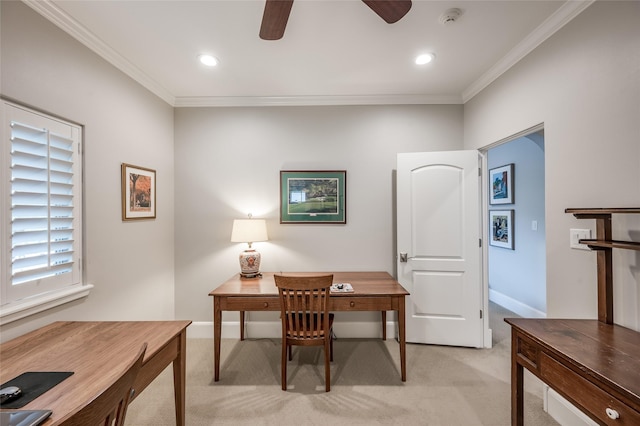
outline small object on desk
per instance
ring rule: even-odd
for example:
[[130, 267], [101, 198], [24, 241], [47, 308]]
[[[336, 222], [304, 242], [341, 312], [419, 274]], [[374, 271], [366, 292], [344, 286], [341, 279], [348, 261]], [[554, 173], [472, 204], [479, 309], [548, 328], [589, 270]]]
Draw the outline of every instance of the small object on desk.
[[15, 386], [9, 386], [4, 388], [0, 389], [0, 404], [6, 403], [16, 399], [22, 395], [22, 391], [19, 387]]
[[335, 283], [331, 285], [330, 291], [335, 293], [338, 292], [352, 292], [354, 291], [352, 285], [349, 283]]
[[15, 411], [4, 411], [0, 412], [0, 425], [5, 426], [36, 426], [42, 423], [52, 414], [52, 410], [17, 410]]

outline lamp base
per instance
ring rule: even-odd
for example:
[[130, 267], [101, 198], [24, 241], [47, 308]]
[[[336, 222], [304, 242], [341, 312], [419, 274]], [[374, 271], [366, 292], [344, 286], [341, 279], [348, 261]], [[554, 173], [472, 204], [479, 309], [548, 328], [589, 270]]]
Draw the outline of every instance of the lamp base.
[[239, 259], [241, 271], [241, 276], [247, 278], [253, 278], [259, 276], [259, 270], [261, 259], [260, 253], [252, 249], [248, 249], [239, 254]]
[[258, 272], [258, 273], [249, 274], [245, 274], [241, 272], [240, 274], [242, 278], [253, 278], [262, 277], [262, 273]]

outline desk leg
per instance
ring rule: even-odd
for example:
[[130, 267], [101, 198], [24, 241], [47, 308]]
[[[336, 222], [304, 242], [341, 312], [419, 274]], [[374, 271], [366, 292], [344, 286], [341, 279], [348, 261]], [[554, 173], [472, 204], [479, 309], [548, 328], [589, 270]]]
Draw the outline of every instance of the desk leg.
[[400, 353], [401, 365], [401, 377], [403, 382], [407, 381], [406, 380], [406, 343], [405, 320], [405, 297], [403, 296], [399, 299], [398, 314], [399, 336]]
[[523, 384], [523, 366], [517, 362], [517, 356], [518, 352], [517, 343], [517, 337], [515, 331], [512, 330], [512, 339], [511, 344], [512, 348], [511, 353], [511, 422], [512, 426], [523, 426], [524, 422], [523, 415], [524, 403]]
[[240, 340], [243, 341], [244, 339], [244, 334], [245, 316], [245, 311], [240, 311]]
[[382, 339], [385, 340], [386, 340], [386, 320], [387, 312], [385, 311], [381, 311], [382, 323]]
[[219, 381], [220, 365], [221, 338], [222, 312], [220, 306], [220, 301], [218, 296], [214, 296], [214, 361], [214, 381]]
[[179, 354], [173, 362], [174, 386], [175, 407], [176, 413], [176, 426], [185, 426], [185, 400], [186, 378], [186, 329], [184, 329], [178, 338], [180, 339], [179, 344]]

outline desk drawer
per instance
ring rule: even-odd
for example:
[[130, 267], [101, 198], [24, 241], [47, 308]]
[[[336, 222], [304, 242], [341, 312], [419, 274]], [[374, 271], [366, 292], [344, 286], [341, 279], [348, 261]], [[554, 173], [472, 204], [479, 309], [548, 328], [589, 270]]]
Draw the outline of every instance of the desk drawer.
[[222, 310], [235, 311], [280, 311], [280, 306], [278, 297], [229, 297], [227, 298], [221, 298], [220, 302]]
[[331, 305], [330, 309], [333, 311], [383, 311], [394, 310], [394, 309], [391, 297], [333, 297], [331, 300]]
[[[540, 372], [542, 379], [562, 394], [567, 395], [583, 407], [588, 407], [588, 411], [592, 413], [599, 421], [606, 425], [623, 425], [628, 426], [640, 424], [640, 414], [620, 401], [610, 395], [605, 391], [587, 380], [544, 353], [540, 353]], [[607, 409], [616, 411], [620, 416], [616, 419], [610, 418], [607, 414]]]

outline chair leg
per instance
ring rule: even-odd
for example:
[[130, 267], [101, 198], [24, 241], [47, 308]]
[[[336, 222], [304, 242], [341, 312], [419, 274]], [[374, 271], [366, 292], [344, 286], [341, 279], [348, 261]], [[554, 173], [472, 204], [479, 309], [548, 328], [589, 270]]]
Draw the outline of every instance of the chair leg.
[[290, 348], [290, 347], [283, 339], [282, 345], [281, 368], [281, 374], [282, 390], [286, 392], [287, 386], [287, 348], [291, 349]]
[[330, 339], [330, 361], [332, 362], [334, 361], [333, 354], [333, 336], [331, 332]]
[[288, 360], [291, 361], [292, 359], [292, 345], [289, 345], [288, 348]]
[[324, 350], [325, 372], [325, 387], [326, 393], [330, 391], [330, 346], [329, 342], [332, 339], [329, 339], [329, 341], [325, 340]]

